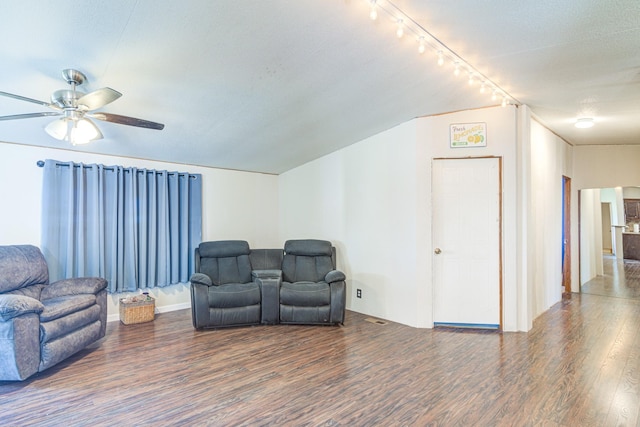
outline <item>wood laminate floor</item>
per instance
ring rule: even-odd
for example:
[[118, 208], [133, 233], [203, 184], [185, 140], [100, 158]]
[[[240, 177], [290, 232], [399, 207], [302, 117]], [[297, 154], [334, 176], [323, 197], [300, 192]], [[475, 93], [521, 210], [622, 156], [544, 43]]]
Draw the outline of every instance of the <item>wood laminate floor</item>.
[[595, 278], [584, 284], [581, 289], [581, 292], [591, 294], [621, 298], [636, 299], [640, 299], [640, 261], [634, 260], [626, 260], [618, 259], [612, 255], [605, 255], [603, 258], [603, 275]]
[[0, 382], [0, 426], [468, 426], [640, 426], [640, 300], [589, 294], [573, 294], [540, 316], [529, 333], [503, 333], [486, 331], [417, 329], [395, 323], [379, 324], [362, 314], [348, 312], [345, 327], [268, 326], [202, 331], [193, 330], [189, 310], [161, 314], [151, 323], [125, 326], [118, 322], [109, 323], [105, 339], [55, 367], [24, 382]]

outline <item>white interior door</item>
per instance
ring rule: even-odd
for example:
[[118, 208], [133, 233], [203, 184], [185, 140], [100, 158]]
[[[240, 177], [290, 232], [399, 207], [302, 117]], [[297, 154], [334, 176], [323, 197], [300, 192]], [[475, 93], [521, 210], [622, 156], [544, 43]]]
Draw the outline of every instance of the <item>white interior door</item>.
[[464, 159], [437, 159], [433, 161], [432, 178], [433, 250], [434, 322], [436, 326], [448, 326], [494, 328], [501, 328], [501, 201], [500, 158], [468, 158]]

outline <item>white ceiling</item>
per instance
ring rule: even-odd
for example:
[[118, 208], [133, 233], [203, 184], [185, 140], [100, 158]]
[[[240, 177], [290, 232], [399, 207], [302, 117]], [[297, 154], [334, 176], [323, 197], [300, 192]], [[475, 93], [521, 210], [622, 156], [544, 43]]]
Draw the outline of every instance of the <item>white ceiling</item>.
[[[376, 22], [369, 19], [369, 4], [363, 0], [189, 0], [173, 1], [139, 0], [69, 1], [3, 0], [0, 10], [0, 90], [48, 102], [51, 92], [67, 87], [60, 70], [75, 67], [88, 76], [85, 92], [108, 86], [125, 94], [101, 110], [164, 123], [162, 132], [98, 121], [105, 138], [83, 147], [70, 147], [43, 132], [52, 117], [0, 121], [0, 141], [249, 171], [281, 173], [416, 117], [495, 105], [491, 97], [466, 84], [466, 77], [454, 77], [450, 63], [439, 68], [433, 51], [418, 55], [415, 37], [396, 38], [394, 21], [382, 14]], [[465, 60], [523, 104], [528, 104], [540, 121], [572, 144], [640, 144], [640, 0], [548, 0], [522, 1], [440, 0], [428, 1], [394, 0], [394, 4]], [[0, 96], [0, 116], [45, 111], [46, 107]], [[573, 122], [583, 114], [595, 117], [596, 126], [588, 130], [574, 128]]]

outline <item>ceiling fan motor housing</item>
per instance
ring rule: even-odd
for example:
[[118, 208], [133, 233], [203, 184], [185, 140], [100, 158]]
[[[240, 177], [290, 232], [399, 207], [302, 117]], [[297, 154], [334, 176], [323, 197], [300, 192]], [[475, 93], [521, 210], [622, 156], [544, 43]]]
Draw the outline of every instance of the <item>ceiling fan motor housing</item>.
[[71, 90], [65, 89], [54, 91], [51, 97], [51, 102], [59, 107], [63, 108], [73, 108], [77, 107], [77, 100], [85, 94], [82, 92]]

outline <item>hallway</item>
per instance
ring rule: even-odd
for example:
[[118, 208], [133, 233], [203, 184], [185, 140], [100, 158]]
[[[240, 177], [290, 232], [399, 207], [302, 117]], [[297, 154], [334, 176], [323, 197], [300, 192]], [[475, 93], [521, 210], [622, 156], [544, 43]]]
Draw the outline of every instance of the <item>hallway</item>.
[[604, 255], [603, 263], [604, 270], [604, 274], [593, 279], [584, 284], [581, 289], [581, 293], [619, 298], [634, 299], [640, 299], [640, 261], [630, 260], [621, 260], [612, 255]]

